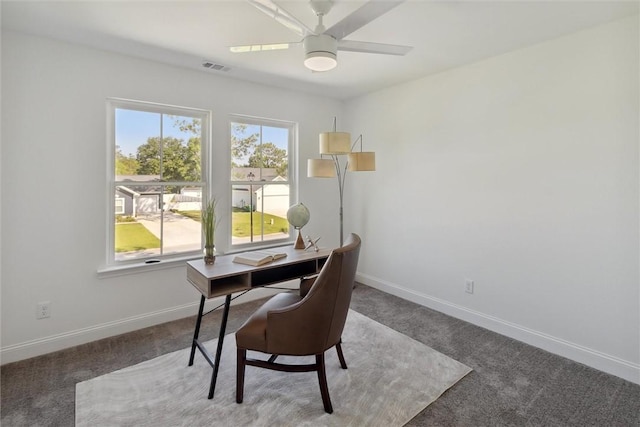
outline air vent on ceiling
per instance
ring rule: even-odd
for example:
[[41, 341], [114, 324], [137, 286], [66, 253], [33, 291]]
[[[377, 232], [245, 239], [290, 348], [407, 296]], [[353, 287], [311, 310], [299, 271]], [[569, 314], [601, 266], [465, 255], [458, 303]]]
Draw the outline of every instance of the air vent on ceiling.
[[202, 64], [203, 67], [217, 71], [221, 71], [226, 72], [230, 70], [231, 68], [226, 66], [208, 61], [204, 60]]

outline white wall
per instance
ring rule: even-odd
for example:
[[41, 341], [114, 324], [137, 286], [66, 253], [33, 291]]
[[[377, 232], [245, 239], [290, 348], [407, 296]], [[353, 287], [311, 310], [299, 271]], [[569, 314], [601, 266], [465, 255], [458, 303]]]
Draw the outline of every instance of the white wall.
[[[337, 114], [339, 129], [364, 134], [364, 148], [377, 151], [377, 172], [348, 174], [345, 201], [345, 232], [356, 231], [364, 238], [358, 277], [363, 282], [640, 383], [638, 173], [638, 18], [624, 20], [355, 99], [343, 107], [339, 102], [65, 44], [6, 32], [2, 36], [2, 194], [1, 331], [3, 363], [194, 313], [198, 294], [186, 281], [184, 267], [101, 279], [95, 273], [103, 261], [105, 211], [105, 97], [112, 96], [210, 109], [214, 113], [215, 167], [227, 169], [228, 113], [239, 113], [300, 122], [301, 198], [313, 215], [303, 233], [321, 237], [326, 246], [337, 244], [338, 193], [335, 180], [306, 179], [306, 158], [317, 156], [317, 133], [328, 129]], [[52, 301], [52, 318], [35, 320], [37, 301]], [[464, 293], [464, 279], [475, 280], [475, 294]], [[224, 181], [216, 192], [228, 192]]]
[[[361, 97], [346, 104], [349, 131], [364, 134], [365, 148], [377, 152], [377, 172], [370, 174], [350, 174], [345, 230], [360, 232], [364, 241], [359, 265], [360, 281], [640, 383], [639, 204], [639, 70], [638, 17], [616, 22]], [[475, 294], [465, 293], [465, 279], [475, 280]]]
[[[214, 167], [221, 179], [215, 189], [216, 194], [228, 194], [229, 154], [228, 114], [235, 113], [299, 122], [300, 157], [305, 159], [317, 154], [317, 135], [341, 112], [342, 104], [334, 100], [242, 82], [215, 74], [188, 70], [106, 52], [9, 32], [2, 32], [2, 247], [2, 363], [196, 313], [199, 294], [186, 280], [184, 266], [157, 271], [98, 279], [96, 272], [104, 263], [106, 201], [106, 97], [118, 97], [206, 109], [213, 112]], [[50, 319], [36, 320], [35, 312], [38, 301], [50, 301], [52, 314]], [[304, 165], [299, 194], [309, 193]], [[320, 227], [320, 216], [307, 227]], [[228, 218], [223, 218], [220, 228], [228, 228]]]

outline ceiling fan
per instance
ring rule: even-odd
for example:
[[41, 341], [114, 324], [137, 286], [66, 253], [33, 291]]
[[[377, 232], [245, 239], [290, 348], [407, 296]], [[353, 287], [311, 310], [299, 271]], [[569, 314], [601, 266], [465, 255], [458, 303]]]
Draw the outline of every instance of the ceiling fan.
[[287, 49], [292, 45], [302, 43], [305, 54], [304, 65], [313, 71], [329, 71], [337, 65], [337, 50], [402, 56], [409, 52], [413, 47], [407, 46], [348, 40], [343, 38], [405, 1], [403, 0], [371, 0], [327, 30], [323, 24], [323, 17], [327, 15], [333, 5], [333, 0], [310, 0], [310, 6], [318, 18], [318, 25], [312, 30], [292, 15], [270, 0], [247, 0], [250, 4], [302, 37], [302, 41], [271, 44], [266, 44], [235, 46], [230, 47], [230, 51], [234, 53], [240, 53], [283, 49]]

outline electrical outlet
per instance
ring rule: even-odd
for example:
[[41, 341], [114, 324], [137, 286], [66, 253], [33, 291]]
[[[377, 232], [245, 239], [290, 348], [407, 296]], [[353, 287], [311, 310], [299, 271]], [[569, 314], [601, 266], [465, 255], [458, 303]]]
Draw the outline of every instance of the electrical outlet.
[[51, 303], [47, 301], [45, 302], [40, 302], [37, 304], [37, 308], [36, 317], [38, 319], [49, 318], [51, 315]]
[[474, 292], [474, 281], [472, 280], [467, 279], [465, 282], [465, 291], [470, 294], [473, 294]]

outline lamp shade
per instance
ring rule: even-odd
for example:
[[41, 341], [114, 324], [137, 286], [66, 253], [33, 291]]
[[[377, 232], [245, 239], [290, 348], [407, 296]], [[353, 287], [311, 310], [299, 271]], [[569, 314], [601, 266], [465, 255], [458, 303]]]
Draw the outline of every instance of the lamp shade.
[[375, 171], [375, 152], [353, 152], [348, 154], [348, 171]]
[[331, 178], [336, 176], [336, 173], [334, 161], [330, 159], [308, 159], [307, 172], [307, 177], [324, 178]]
[[349, 133], [345, 132], [324, 132], [319, 134], [319, 148], [320, 154], [346, 154], [351, 152], [351, 138]]

